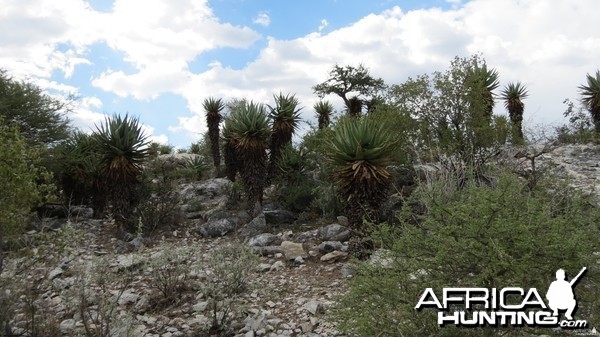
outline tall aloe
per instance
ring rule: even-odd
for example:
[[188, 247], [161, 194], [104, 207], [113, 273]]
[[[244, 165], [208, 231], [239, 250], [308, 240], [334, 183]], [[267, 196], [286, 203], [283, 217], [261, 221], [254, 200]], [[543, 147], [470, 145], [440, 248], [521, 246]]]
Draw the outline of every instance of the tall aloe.
[[268, 106], [270, 110], [269, 116], [272, 121], [272, 130], [270, 144], [269, 173], [269, 178], [271, 178], [276, 174], [277, 164], [280, 158], [282, 148], [286, 145], [291, 144], [293, 134], [297, 129], [300, 122], [300, 117], [299, 113], [302, 108], [298, 108], [299, 102], [295, 95], [284, 95], [280, 92], [279, 95], [274, 95], [275, 107]]
[[365, 234], [362, 224], [364, 219], [376, 220], [379, 207], [386, 197], [391, 175], [385, 167], [391, 162], [395, 144], [391, 133], [382, 125], [378, 124], [371, 118], [364, 117], [362, 118], [343, 118], [334, 129], [334, 135], [330, 145], [330, 158], [336, 169], [335, 177], [341, 196], [345, 203], [346, 211], [350, 224], [360, 240]]
[[477, 99], [481, 98], [483, 105], [483, 115], [486, 121], [491, 122], [493, 110], [495, 104], [493, 91], [499, 87], [499, 73], [494, 69], [488, 69], [484, 63], [482, 66], [476, 65], [472, 68], [470, 74], [468, 74], [468, 78], [471, 82], [475, 95]]
[[587, 81], [587, 85], [581, 85], [578, 87], [582, 96], [582, 101], [590, 113], [594, 124], [596, 133], [600, 133], [600, 70], [597, 70], [595, 76], [588, 74], [586, 76]]
[[500, 96], [504, 101], [504, 105], [508, 112], [512, 125], [514, 141], [521, 142], [524, 140], [522, 126], [524, 107], [523, 100], [529, 95], [526, 87], [519, 82], [515, 83], [508, 83], [503, 89]]
[[271, 132], [265, 107], [261, 104], [257, 104], [250, 102], [244, 104], [233, 112], [230, 118], [228, 127], [230, 128], [232, 138], [235, 142], [236, 156], [240, 162], [240, 175], [245, 186], [248, 203], [248, 207], [253, 211], [253, 215], [256, 215], [257, 206], [262, 206], [263, 191], [265, 187], [268, 170], [267, 167], [267, 150], [271, 136]]
[[107, 118], [97, 129], [93, 136], [96, 143], [96, 148], [99, 158], [101, 175], [112, 203], [115, 222], [119, 234], [123, 231], [137, 202], [134, 192], [139, 182], [138, 178], [141, 172], [141, 166], [148, 156], [148, 146], [147, 137], [143, 132], [138, 119], [127, 115], [123, 116], [115, 115], [111, 118]]
[[206, 118], [211, 149], [213, 160], [214, 167], [217, 168], [220, 166], [219, 125], [222, 119], [221, 112], [225, 107], [225, 105], [221, 99], [216, 99], [211, 97], [204, 100], [203, 104], [206, 114]]
[[232, 130], [231, 125], [232, 118], [226, 118], [224, 122], [224, 126], [222, 130], [223, 148], [223, 152], [225, 167], [225, 173], [228, 179], [234, 182], [237, 174], [239, 170], [239, 162], [236, 153], [237, 143]]
[[313, 109], [315, 110], [317, 116], [318, 122], [318, 129], [322, 129], [328, 127], [330, 123], [332, 112], [333, 114], [333, 106], [330, 102], [326, 101], [320, 100], [313, 105]]
[[93, 136], [80, 132], [75, 132], [65, 143], [60, 146], [59, 151], [61, 158], [62, 173], [60, 177], [62, 186], [66, 197], [69, 198], [69, 202], [82, 203], [91, 203], [95, 218], [100, 218], [104, 216], [106, 201], [106, 192], [101, 175], [99, 159], [97, 156], [95, 144]]

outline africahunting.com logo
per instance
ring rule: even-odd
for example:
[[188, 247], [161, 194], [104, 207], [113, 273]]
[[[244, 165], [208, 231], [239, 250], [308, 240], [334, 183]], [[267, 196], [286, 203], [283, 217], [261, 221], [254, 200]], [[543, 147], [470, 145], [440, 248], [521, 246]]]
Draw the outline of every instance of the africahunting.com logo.
[[[587, 320], [574, 320], [573, 316], [577, 303], [573, 289], [586, 271], [585, 267], [570, 281], [566, 281], [565, 270], [559, 269], [556, 273], [556, 280], [551, 283], [546, 294], [547, 305], [535, 288], [524, 289], [519, 287], [495, 288], [442, 288], [441, 301], [432, 288], [427, 288], [422, 294], [414, 309], [434, 308], [438, 309], [438, 324], [442, 326], [451, 325], [463, 327], [482, 327], [486, 326], [501, 327], [509, 326], [556, 327], [579, 329], [586, 328], [588, 324]], [[560, 319], [560, 312], [564, 312], [564, 320]], [[461, 310], [452, 310], [458, 308]]]

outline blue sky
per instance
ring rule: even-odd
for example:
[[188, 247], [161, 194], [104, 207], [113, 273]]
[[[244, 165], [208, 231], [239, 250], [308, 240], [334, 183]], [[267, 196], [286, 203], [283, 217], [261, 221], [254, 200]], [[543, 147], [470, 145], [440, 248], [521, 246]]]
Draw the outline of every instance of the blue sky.
[[[584, 82], [586, 73], [594, 73], [600, 66], [600, 34], [596, 28], [600, 2], [593, 0], [556, 0], [551, 2], [511, 0], [428, 0], [314, 0], [292, 1], [256, 0], [0, 0], [0, 28], [5, 34], [0, 35], [0, 66], [16, 77], [31, 80], [56, 95], [76, 94], [79, 99], [70, 117], [76, 126], [88, 131], [107, 114], [128, 113], [138, 116], [155, 141], [186, 148], [206, 131], [201, 103], [206, 97], [245, 98], [271, 104], [272, 95], [279, 92], [296, 94], [304, 107], [302, 117], [308, 121], [315, 121], [311, 106], [317, 100], [310, 87], [324, 80], [333, 64], [366, 65], [374, 76], [381, 77], [389, 84], [401, 83], [409, 77], [447, 68], [452, 57], [481, 53], [489, 65], [499, 70], [501, 83], [521, 81], [529, 87], [530, 96], [525, 103], [525, 125], [529, 128], [549, 127], [563, 122], [564, 98], [577, 99], [577, 86]], [[342, 103], [335, 97], [327, 97], [339, 108]], [[502, 104], [497, 104], [496, 113], [503, 114]]]

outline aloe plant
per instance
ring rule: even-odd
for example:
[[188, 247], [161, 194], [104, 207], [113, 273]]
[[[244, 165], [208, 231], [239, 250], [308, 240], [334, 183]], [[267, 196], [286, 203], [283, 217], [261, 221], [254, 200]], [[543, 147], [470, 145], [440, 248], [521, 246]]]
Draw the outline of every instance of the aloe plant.
[[268, 106], [270, 110], [269, 116], [272, 121], [272, 128], [270, 148], [269, 167], [269, 178], [273, 178], [277, 171], [277, 165], [280, 158], [281, 151], [284, 146], [291, 144], [292, 138], [294, 133], [297, 129], [300, 122], [300, 117], [299, 113], [302, 108], [298, 108], [299, 102], [295, 95], [285, 95], [281, 94], [274, 96], [275, 107]]
[[522, 126], [524, 107], [523, 99], [524, 99], [529, 95], [526, 87], [519, 82], [515, 83], [508, 83], [503, 89], [500, 96], [504, 101], [505, 108], [507, 109], [512, 125], [515, 140], [522, 142], [524, 138], [522, 130]]
[[386, 198], [390, 180], [390, 174], [386, 168], [392, 160], [395, 143], [390, 132], [386, 128], [367, 117], [361, 118], [343, 118], [334, 129], [334, 135], [329, 145], [330, 150], [329, 157], [336, 169], [335, 177], [342, 199], [345, 203], [346, 211], [350, 224], [359, 237], [364, 236], [363, 219], [376, 220], [379, 207]]
[[220, 166], [219, 125], [222, 119], [221, 112], [225, 107], [225, 105], [221, 99], [216, 99], [211, 97], [204, 100], [203, 107], [206, 112], [206, 119], [208, 128], [209, 138], [211, 145], [211, 152], [213, 160], [213, 164], [216, 169]]
[[138, 184], [143, 162], [148, 158], [148, 146], [147, 137], [144, 133], [138, 119], [127, 115], [123, 116], [115, 115], [111, 118], [106, 118], [103, 124], [96, 127], [96, 131], [93, 136], [96, 150], [99, 158], [101, 176], [113, 207], [113, 214], [118, 233], [121, 234], [127, 224], [133, 209], [137, 202], [134, 191]]
[[261, 104], [250, 102], [244, 104], [233, 112], [226, 126], [230, 137], [235, 147], [235, 156], [239, 164], [239, 172], [245, 186], [248, 205], [252, 212], [256, 215], [257, 205], [262, 207], [263, 191], [266, 184], [268, 171], [267, 166], [267, 150], [271, 134], [271, 128], [269, 127], [268, 118], [265, 107]]
[[600, 133], [600, 70], [597, 70], [595, 76], [589, 75], [588, 73], [586, 77], [587, 81], [587, 85], [578, 86], [582, 97], [582, 101], [590, 113], [594, 124], [596, 133]]
[[318, 129], [322, 129], [328, 127], [330, 123], [332, 112], [333, 114], [333, 106], [330, 102], [321, 100], [317, 102], [312, 106], [315, 111], [317, 116], [318, 122]]

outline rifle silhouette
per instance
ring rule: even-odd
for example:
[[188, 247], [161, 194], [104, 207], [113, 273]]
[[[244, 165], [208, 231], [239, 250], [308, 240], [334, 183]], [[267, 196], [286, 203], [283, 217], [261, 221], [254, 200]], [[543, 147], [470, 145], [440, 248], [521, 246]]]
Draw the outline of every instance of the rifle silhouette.
[[578, 282], [577, 281], [582, 275], [586, 270], [586, 267], [583, 267], [581, 271], [570, 281], [570, 286], [572, 287], [574, 283]]

